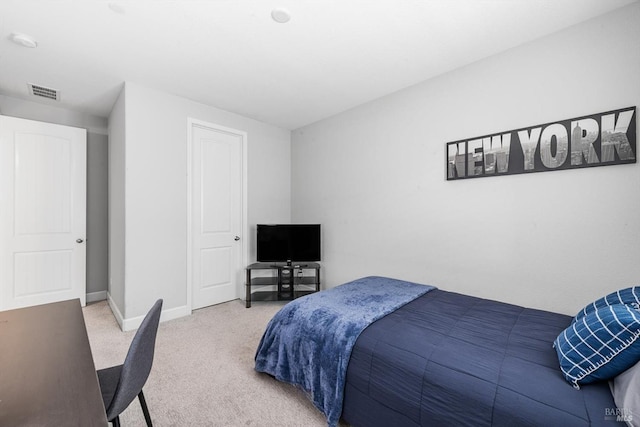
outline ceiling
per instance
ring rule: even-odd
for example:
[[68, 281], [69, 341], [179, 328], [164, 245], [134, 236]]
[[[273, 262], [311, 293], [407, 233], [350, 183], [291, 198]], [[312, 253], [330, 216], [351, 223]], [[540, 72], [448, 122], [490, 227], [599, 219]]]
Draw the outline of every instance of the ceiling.
[[[0, 94], [42, 102], [107, 118], [125, 80], [289, 129], [296, 129], [361, 104], [632, 3], [636, 0], [173, 0], [0, 0]], [[59, 90], [59, 102], [29, 96], [27, 82]], [[26, 48], [10, 41], [11, 33], [24, 33], [38, 42], [37, 48]], [[277, 23], [270, 17], [273, 8], [286, 8], [292, 17], [288, 23]]]

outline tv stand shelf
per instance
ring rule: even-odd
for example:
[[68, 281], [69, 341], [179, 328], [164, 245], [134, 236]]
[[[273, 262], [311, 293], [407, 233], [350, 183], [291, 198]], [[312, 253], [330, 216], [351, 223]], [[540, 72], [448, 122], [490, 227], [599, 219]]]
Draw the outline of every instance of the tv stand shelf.
[[[246, 308], [250, 308], [252, 301], [272, 301], [291, 300], [320, 290], [320, 264], [312, 262], [303, 262], [299, 263], [293, 262], [291, 264], [283, 263], [275, 263], [257, 262], [246, 267]], [[252, 287], [264, 287], [268, 286], [276, 289], [268, 291], [252, 291]], [[266, 275], [254, 276], [258, 271]]]

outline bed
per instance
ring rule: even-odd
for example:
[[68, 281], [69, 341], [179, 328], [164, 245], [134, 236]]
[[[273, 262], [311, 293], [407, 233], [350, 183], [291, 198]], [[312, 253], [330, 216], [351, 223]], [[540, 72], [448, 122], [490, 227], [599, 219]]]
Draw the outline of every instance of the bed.
[[573, 387], [560, 370], [553, 341], [573, 320], [568, 316], [449, 292], [429, 286], [380, 277], [368, 277], [293, 301], [282, 308], [269, 323], [256, 353], [256, 370], [297, 386], [307, 394], [316, 407], [326, 415], [329, 426], [334, 427], [341, 418], [352, 426], [516, 426], [611, 426], [622, 420], [606, 380]]

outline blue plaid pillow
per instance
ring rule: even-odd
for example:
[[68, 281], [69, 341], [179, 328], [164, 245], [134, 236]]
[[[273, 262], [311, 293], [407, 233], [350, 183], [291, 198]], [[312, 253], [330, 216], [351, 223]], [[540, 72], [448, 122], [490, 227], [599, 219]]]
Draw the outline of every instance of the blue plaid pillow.
[[602, 308], [610, 305], [619, 304], [629, 305], [636, 309], [640, 309], [640, 286], [634, 286], [611, 293], [597, 300], [583, 308], [575, 317], [574, 321], [582, 317], [594, 312], [599, 308]]
[[622, 304], [604, 306], [579, 318], [560, 334], [553, 343], [559, 359], [561, 369], [565, 379], [575, 387], [579, 389], [579, 384], [585, 384], [599, 380], [604, 380], [612, 378], [630, 367], [640, 360], [640, 312], [632, 307]]

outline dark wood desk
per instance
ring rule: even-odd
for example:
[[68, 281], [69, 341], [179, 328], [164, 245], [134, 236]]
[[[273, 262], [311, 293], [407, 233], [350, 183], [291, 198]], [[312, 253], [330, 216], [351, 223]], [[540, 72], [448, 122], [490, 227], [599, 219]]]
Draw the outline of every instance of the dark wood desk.
[[0, 312], [0, 426], [77, 426], [88, 427], [108, 425], [80, 303], [77, 299], [61, 302]]

